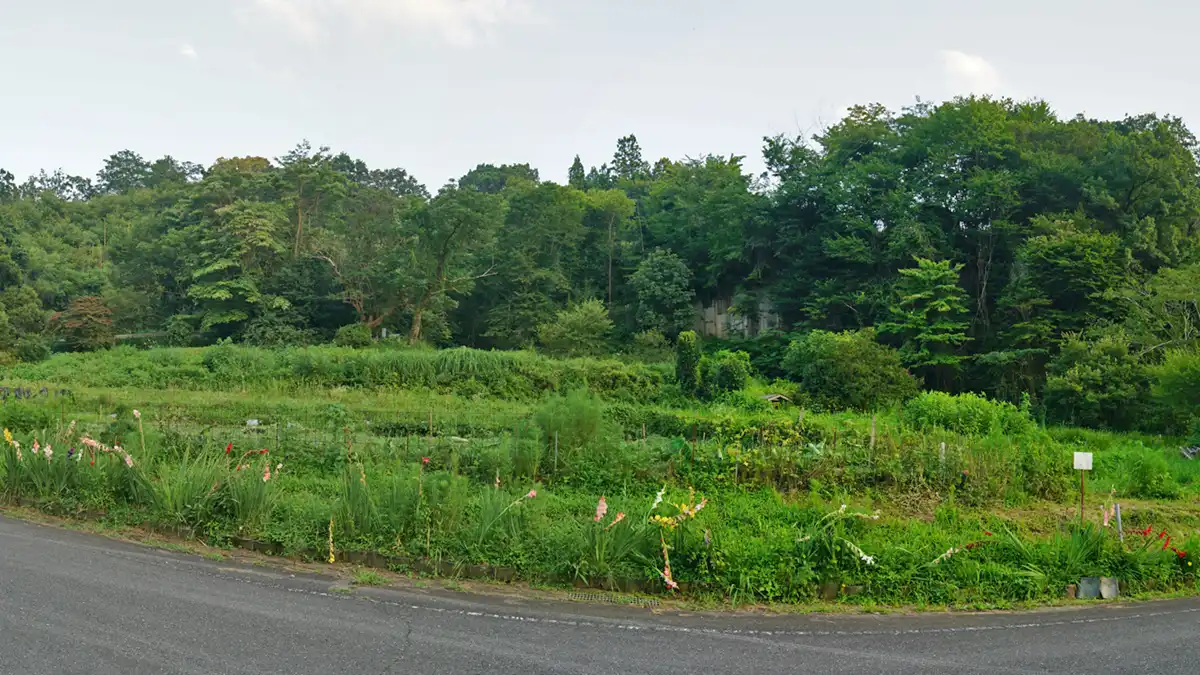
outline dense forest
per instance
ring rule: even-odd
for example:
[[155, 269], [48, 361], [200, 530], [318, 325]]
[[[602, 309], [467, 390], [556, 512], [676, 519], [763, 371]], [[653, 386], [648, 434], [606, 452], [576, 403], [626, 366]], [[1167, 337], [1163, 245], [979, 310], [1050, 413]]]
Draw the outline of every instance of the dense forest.
[[223, 158], [206, 167], [170, 157], [150, 161], [127, 149], [110, 156], [94, 179], [44, 171], [23, 181], [0, 169], [0, 350], [5, 361], [43, 359], [51, 349], [89, 350], [109, 346], [121, 334], [154, 334], [159, 344], [206, 344], [225, 339], [266, 346], [310, 344], [388, 331], [412, 342], [504, 349], [535, 347], [551, 353], [625, 353], [664, 348], [696, 323], [696, 305], [732, 297], [732, 313], [754, 319], [767, 308], [781, 328], [743, 338], [707, 341], [706, 349], [743, 349], [766, 377], [787, 376], [789, 343], [835, 333], [846, 353], [861, 354], [863, 339], [892, 351], [928, 389], [977, 392], [1037, 406], [1056, 421], [1104, 427], [1178, 430], [1200, 404], [1200, 188], [1196, 140], [1179, 119], [1142, 114], [1117, 121], [1059, 118], [1046, 103], [963, 98], [891, 111], [879, 105], [859, 106], [814, 138], [778, 136], [764, 140], [765, 173], [750, 176], [737, 155], [647, 161], [633, 135], [620, 139], [612, 158], [590, 169], [576, 156], [565, 185], [543, 180], [530, 165], [480, 165], [455, 182], [431, 190], [402, 168], [372, 169], [360, 160], [303, 143], [284, 156]]

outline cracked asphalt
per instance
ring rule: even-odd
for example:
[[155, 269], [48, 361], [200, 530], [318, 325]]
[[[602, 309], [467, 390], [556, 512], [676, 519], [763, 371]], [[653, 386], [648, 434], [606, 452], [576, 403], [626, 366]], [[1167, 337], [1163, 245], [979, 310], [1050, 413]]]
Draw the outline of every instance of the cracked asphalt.
[[852, 615], [762, 616], [678, 613], [404, 589], [336, 590], [334, 579], [208, 560], [0, 517], [0, 674], [38, 675], [187, 673], [272, 674], [409, 673], [523, 675], [534, 673], [1015, 673], [1195, 673], [1200, 635], [1200, 600], [1192, 599], [1016, 614]]

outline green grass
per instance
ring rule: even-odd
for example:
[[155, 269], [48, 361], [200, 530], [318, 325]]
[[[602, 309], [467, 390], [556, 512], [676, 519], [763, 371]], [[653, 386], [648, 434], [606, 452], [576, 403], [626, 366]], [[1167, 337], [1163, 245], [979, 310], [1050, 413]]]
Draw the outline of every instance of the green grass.
[[[218, 358], [260, 358], [257, 351], [166, 350], [143, 352], [71, 356], [13, 372], [16, 376], [75, 384], [72, 396], [5, 402], [0, 418], [22, 447], [0, 446], [0, 491], [8, 501], [32, 502], [52, 513], [103, 511], [114, 526], [146, 523], [190, 527], [197, 537], [222, 546], [241, 536], [280, 545], [286, 554], [326, 560], [332, 520], [335, 552], [369, 551], [436, 564], [500, 566], [533, 583], [568, 584], [577, 579], [613, 588], [631, 582], [662, 593], [663, 543], [668, 547], [673, 578], [700, 602], [811, 602], [822, 580], [863, 586], [863, 593], [842, 601], [866, 607], [904, 605], [999, 607], [1056, 600], [1069, 580], [1082, 574], [1115, 574], [1129, 581], [1131, 593], [1195, 590], [1195, 577], [1182, 559], [1134, 530], [1167, 531], [1182, 552], [1200, 545], [1186, 534], [1200, 529], [1200, 464], [1179, 457], [1176, 439], [1078, 430], [977, 424], [979, 404], [949, 418], [959, 432], [894, 411], [873, 416], [770, 408], [757, 395], [779, 386], [754, 383], [750, 390], [709, 404], [671, 407], [669, 391], [641, 401], [611, 395], [625, 384], [593, 387], [590, 395], [559, 382], [505, 399], [503, 389], [474, 395], [426, 389], [352, 387], [256, 375], [250, 363], [245, 389], [210, 379], [233, 368]], [[399, 352], [412, 373], [443, 372], [495, 383], [522, 369], [571, 369], [530, 355], [482, 356], [454, 349], [455, 353]], [[1073, 450], [1095, 451], [1086, 528], [1077, 527], [1077, 474], [1069, 468]], [[84, 435], [129, 449], [136, 464], [130, 468], [114, 454], [68, 464], [66, 454]], [[1100, 508], [1113, 499], [1122, 502], [1127, 544], [1099, 524]], [[198, 365], [208, 370], [178, 389], [162, 371]], [[674, 518], [703, 499], [706, 507], [672, 528], [649, 520], [651, 515]], [[56, 448], [51, 463], [31, 458], [33, 437]], [[360, 569], [355, 583], [372, 586], [382, 575]], [[146, 449], [131, 413], [135, 408], [143, 415]], [[608, 513], [596, 523], [598, 496], [605, 495]], [[271, 356], [271, 369], [299, 355]], [[135, 366], [149, 371], [123, 378], [116, 375]], [[656, 495], [665, 486], [664, 501], [651, 511]]]
[[363, 586], [379, 586], [386, 585], [388, 582], [386, 578], [378, 572], [370, 569], [359, 569], [354, 572], [353, 578], [356, 585]]

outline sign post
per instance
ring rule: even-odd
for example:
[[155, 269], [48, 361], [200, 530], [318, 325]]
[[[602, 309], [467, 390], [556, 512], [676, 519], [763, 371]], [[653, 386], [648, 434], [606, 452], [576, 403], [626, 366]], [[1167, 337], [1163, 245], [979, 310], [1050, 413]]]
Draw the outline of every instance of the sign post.
[[1093, 455], [1089, 452], [1074, 452], [1074, 468], [1080, 471], [1081, 483], [1080, 506], [1080, 513], [1081, 525], [1084, 519], [1086, 484], [1086, 472], [1092, 470], [1093, 460]]

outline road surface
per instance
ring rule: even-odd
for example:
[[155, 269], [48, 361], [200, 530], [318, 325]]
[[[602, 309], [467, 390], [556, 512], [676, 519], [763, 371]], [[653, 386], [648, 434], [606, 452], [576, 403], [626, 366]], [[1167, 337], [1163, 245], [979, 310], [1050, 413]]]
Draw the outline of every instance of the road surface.
[[758, 617], [654, 613], [649, 610], [429, 592], [420, 589], [336, 591], [334, 579], [208, 560], [0, 517], [0, 675], [130, 675], [151, 673], [333, 675], [345, 674], [530, 675], [536, 673], [752, 673], [759, 675], [778, 673], [1195, 673], [1200, 633], [1200, 600], [1182, 600], [1017, 614], [945, 614], [922, 616], [814, 616]]

